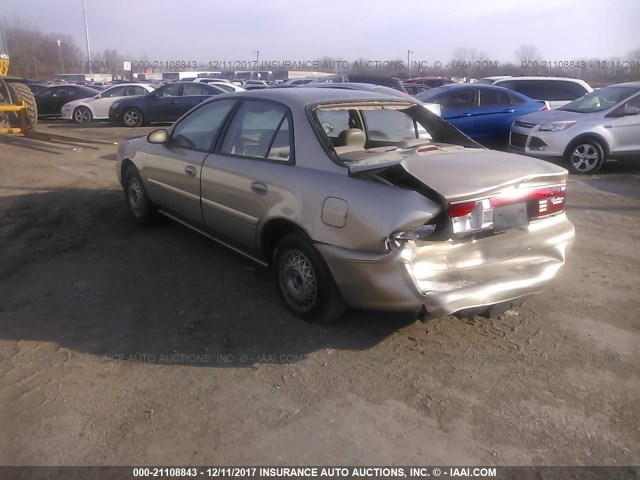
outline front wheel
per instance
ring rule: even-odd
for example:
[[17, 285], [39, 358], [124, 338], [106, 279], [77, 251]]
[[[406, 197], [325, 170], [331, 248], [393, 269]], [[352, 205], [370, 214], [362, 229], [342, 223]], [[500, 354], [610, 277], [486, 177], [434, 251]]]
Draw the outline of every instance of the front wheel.
[[345, 310], [345, 304], [327, 266], [321, 256], [309, 241], [301, 235], [292, 234], [283, 238], [278, 245], [274, 255], [274, 269], [279, 293], [287, 309], [296, 316], [305, 320], [316, 323], [329, 323], [339, 318]]
[[92, 112], [86, 107], [82, 106], [76, 108], [73, 113], [73, 118], [74, 122], [79, 124], [83, 124], [91, 122], [92, 118]]
[[136, 109], [126, 109], [122, 114], [122, 120], [125, 126], [130, 127], [137, 127], [141, 126], [143, 122], [143, 118], [141, 112]]
[[136, 222], [139, 224], [147, 226], [157, 223], [159, 215], [148, 197], [142, 180], [138, 171], [135, 166], [130, 166], [126, 171], [123, 181], [125, 197], [129, 211]]
[[597, 173], [603, 165], [605, 158], [604, 150], [600, 143], [594, 140], [587, 139], [573, 144], [566, 152], [566, 157], [570, 171], [575, 174], [587, 175]]

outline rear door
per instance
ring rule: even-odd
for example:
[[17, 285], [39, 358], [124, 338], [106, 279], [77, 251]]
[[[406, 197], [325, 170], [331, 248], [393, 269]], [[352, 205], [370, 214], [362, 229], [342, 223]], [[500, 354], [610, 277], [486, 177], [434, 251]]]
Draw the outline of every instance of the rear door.
[[229, 99], [204, 105], [175, 125], [170, 140], [165, 144], [157, 145], [149, 152], [147, 163], [142, 172], [149, 186], [149, 193], [156, 204], [192, 224], [199, 225], [203, 224], [200, 197], [200, 186], [203, 163], [213, 146], [227, 117], [237, 101]]
[[290, 110], [281, 104], [262, 100], [245, 100], [238, 108], [217, 150], [206, 158], [202, 172], [202, 202], [204, 221], [208, 229], [217, 237], [254, 256], [258, 255], [257, 228], [260, 221], [273, 206], [290, 195], [286, 188], [286, 179], [294, 160], [293, 136]]

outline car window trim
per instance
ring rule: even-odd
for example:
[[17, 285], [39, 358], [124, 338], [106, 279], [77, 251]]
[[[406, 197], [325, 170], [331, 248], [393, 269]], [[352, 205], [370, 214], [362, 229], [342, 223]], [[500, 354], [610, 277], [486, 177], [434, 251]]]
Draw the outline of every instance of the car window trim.
[[[230, 115], [225, 120], [225, 124], [221, 130], [215, 145], [210, 153], [217, 155], [235, 158], [264, 161], [285, 165], [295, 165], [295, 151], [293, 115], [289, 107], [281, 102], [263, 98], [254, 98], [240, 97], [235, 107], [230, 111]], [[286, 161], [277, 160], [252, 156], [222, 153], [220, 150], [223, 142], [236, 115], [241, 105], [248, 101], [257, 101], [275, 104], [285, 109], [285, 115], [279, 124], [278, 128], [280, 127], [284, 119], [287, 118], [289, 125], [289, 138], [291, 151], [290, 158]]]

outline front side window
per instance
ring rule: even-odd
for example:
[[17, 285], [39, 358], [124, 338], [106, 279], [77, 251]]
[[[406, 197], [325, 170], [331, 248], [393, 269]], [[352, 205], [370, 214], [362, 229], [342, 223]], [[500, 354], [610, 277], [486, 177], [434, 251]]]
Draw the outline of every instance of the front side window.
[[290, 129], [287, 111], [283, 106], [269, 102], [248, 100], [244, 102], [237, 111], [227, 132], [221, 148], [221, 153], [226, 154], [286, 161], [290, 159], [292, 151]]
[[470, 89], [465, 89], [467, 90], [453, 91], [441, 96], [436, 99], [436, 102], [440, 104], [443, 111], [457, 110], [462, 109], [472, 109], [475, 105], [474, 90]]
[[211, 149], [217, 138], [225, 119], [235, 103], [235, 99], [209, 103], [199, 108], [180, 121], [174, 128], [171, 139], [171, 144], [179, 147], [207, 151]]
[[169, 85], [156, 90], [157, 96], [164, 97], [181, 96], [182, 85], [178, 84], [172, 84], [174, 85]]

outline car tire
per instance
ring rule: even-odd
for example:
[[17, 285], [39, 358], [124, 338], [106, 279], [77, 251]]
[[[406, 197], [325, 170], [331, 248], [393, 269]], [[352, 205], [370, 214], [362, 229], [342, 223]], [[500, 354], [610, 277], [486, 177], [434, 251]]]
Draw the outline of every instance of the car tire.
[[79, 124], [83, 124], [90, 123], [93, 117], [90, 109], [84, 106], [81, 106], [74, 109], [72, 116], [74, 122]]
[[[6, 85], [11, 99], [14, 104], [20, 104], [20, 102], [24, 102], [26, 106], [26, 121], [28, 129], [34, 129], [38, 120], [38, 112], [36, 100], [31, 90], [26, 84], [17, 82], [7, 82]], [[11, 127], [21, 127], [17, 112], [9, 114], [9, 123]]]
[[130, 127], [140, 127], [143, 123], [143, 117], [141, 112], [137, 109], [133, 108], [128, 108], [130, 109], [125, 109], [122, 113], [122, 121], [125, 126]]
[[298, 317], [310, 322], [326, 324], [337, 320], [345, 310], [346, 306], [329, 270], [321, 256], [309, 240], [299, 234], [291, 234], [286, 236], [279, 242], [275, 251], [273, 265], [278, 291], [288, 311]]
[[572, 143], [566, 151], [565, 156], [570, 171], [575, 174], [582, 175], [591, 175], [597, 173], [601, 168], [605, 160], [605, 155], [603, 147], [597, 140], [591, 139], [585, 139]]
[[144, 187], [142, 179], [136, 167], [132, 165], [126, 171], [123, 180], [125, 199], [128, 209], [136, 223], [145, 226], [149, 226], [158, 223], [159, 215], [155, 207], [150, 200]]

